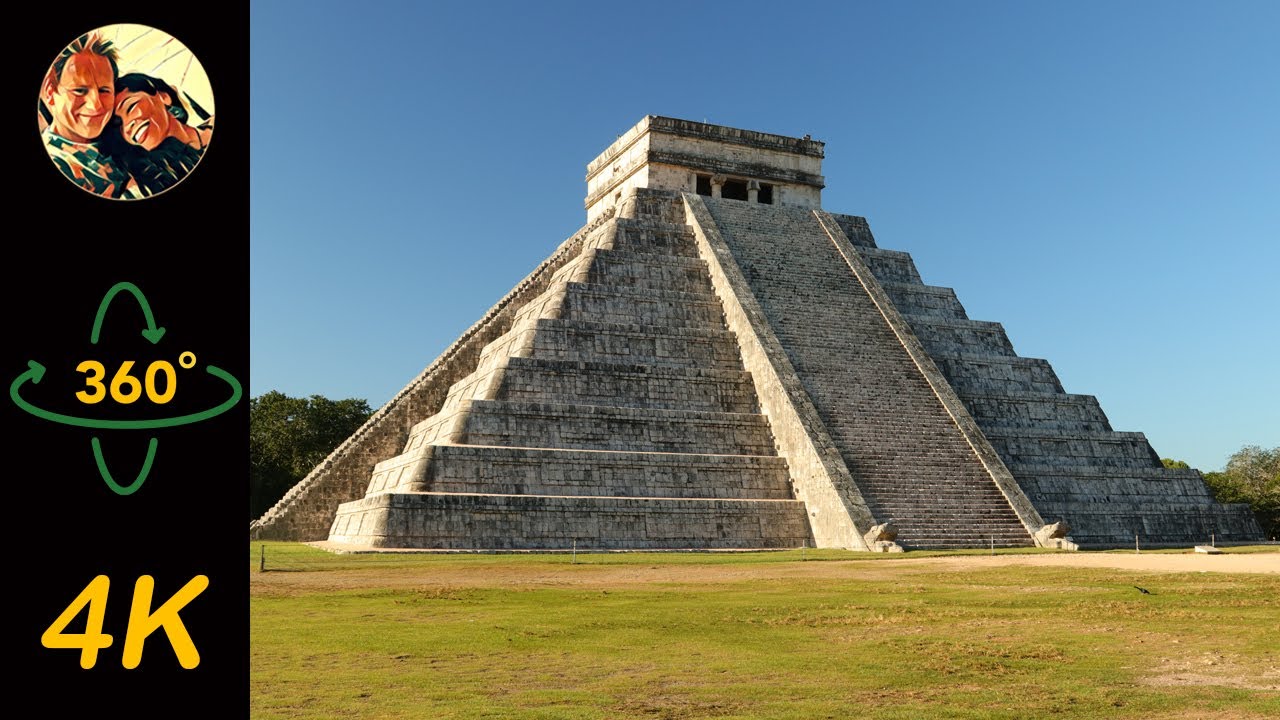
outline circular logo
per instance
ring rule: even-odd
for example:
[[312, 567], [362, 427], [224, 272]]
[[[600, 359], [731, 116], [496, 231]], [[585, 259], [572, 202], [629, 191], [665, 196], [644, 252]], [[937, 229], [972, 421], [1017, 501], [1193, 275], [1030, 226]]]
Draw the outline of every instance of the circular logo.
[[62, 175], [82, 190], [105, 198], [128, 200], [149, 198], [175, 187], [193, 171], [209, 148], [214, 126], [214, 101], [208, 78], [198, 59], [177, 39], [158, 29], [136, 24], [117, 24], [96, 28], [76, 38], [55, 57], [40, 84], [38, 111], [39, 135], [54, 165]]

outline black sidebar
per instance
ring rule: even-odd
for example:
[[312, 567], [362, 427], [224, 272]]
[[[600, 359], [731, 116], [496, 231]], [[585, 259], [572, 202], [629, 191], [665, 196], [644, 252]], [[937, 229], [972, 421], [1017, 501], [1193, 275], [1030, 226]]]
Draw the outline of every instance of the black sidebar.
[[[247, 548], [249, 245], [249, 4], [188, 2], [156, 4], [24, 5], [25, 25], [11, 12], [4, 114], [8, 198], [3, 290], [4, 476], [5, 586], [10, 612], [5, 644], [6, 666], [20, 671], [6, 686], [42, 717], [247, 718], [249, 635]], [[97, 60], [79, 53], [56, 87], [52, 122], [38, 120], [50, 64], [76, 38], [101, 28], [114, 40], [118, 78], [129, 72], [166, 78], [188, 112], [178, 149], [166, 163], [121, 160], [129, 151], [151, 153], [143, 124], [101, 126], [96, 107], [110, 100], [113, 117], [124, 92], [103, 88]], [[179, 182], [137, 200], [106, 199], [126, 164]], [[89, 143], [50, 142], [44, 126], [57, 127], [103, 134]], [[117, 149], [94, 154], [115, 131]], [[183, 159], [199, 162], [184, 178]], [[192, 56], [208, 78], [199, 79]]]

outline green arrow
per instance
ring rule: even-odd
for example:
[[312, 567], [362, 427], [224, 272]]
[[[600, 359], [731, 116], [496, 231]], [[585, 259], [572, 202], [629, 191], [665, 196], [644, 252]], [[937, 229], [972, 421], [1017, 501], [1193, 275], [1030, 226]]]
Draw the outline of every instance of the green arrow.
[[243, 392], [241, 385], [234, 376], [212, 365], [206, 366], [206, 372], [225, 381], [232, 389], [231, 397], [214, 408], [182, 416], [149, 420], [111, 420], [75, 417], [52, 412], [33, 405], [20, 396], [19, 389], [28, 379], [37, 384], [44, 375], [44, 367], [35, 361], [29, 361], [29, 370], [21, 374], [11, 383], [10, 394], [12, 401], [26, 412], [50, 421], [73, 426], [103, 429], [148, 429], [172, 427], [193, 423], [214, 417], [227, 411], [241, 399]]
[[109, 306], [114, 297], [122, 291], [126, 291], [132, 294], [137, 301], [144, 315], [147, 327], [141, 334], [153, 344], [158, 343], [165, 333], [165, 328], [157, 327], [150, 307], [144, 295], [137, 286], [129, 282], [120, 282], [110, 288], [105, 295], [98, 308], [92, 328], [90, 341], [92, 345], [98, 343], [102, 324]]
[[29, 360], [28, 363], [29, 370], [21, 374], [14, 382], [14, 387], [22, 384], [25, 380], [30, 379], [34, 385], [40, 383], [47, 369], [41, 364], [33, 360]]
[[117, 494], [123, 496], [131, 495], [140, 488], [148, 475], [153, 463], [158, 444], [158, 439], [154, 437], [150, 439], [148, 450], [142, 467], [135, 479], [129, 486], [123, 486], [115, 482], [107, 466], [102, 454], [100, 442], [97, 437], [91, 437], [91, 445], [96, 465], [102, 477], [110, 489]]

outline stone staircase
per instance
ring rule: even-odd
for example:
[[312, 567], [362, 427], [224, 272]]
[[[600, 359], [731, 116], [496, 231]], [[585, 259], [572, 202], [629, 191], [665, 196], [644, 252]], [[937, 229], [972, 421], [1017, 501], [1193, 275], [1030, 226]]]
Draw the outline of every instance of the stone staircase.
[[[894, 332], [811, 211], [799, 208], [755, 205], [729, 200], [702, 198], [780, 342], [873, 516], [880, 522], [892, 521], [899, 531], [897, 542], [906, 548], [1003, 547], [1034, 545], [1032, 538]], [[969, 340], [975, 346], [993, 336], [999, 326], [962, 320], [947, 320], [952, 333], [943, 337]], [[897, 283], [919, 278], [913, 266], [894, 255], [880, 253], [872, 257], [882, 272], [892, 273]], [[845, 230], [851, 241], [865, 243], [870, 234], [852, 226]], [[945, 295], [933, 305], [946, 309]]]
[[1142, 433], [1114, 431], [1095, 397], [1066, 393], [1048, 361], [1018, 357], [1001, 324], [970, 320], [953, 289], [924, 285], [909, 254], [877, 248], [861, 217], [837, 216], [847, 233], [859, 232], [858, 251], [990, 442], [1046, 522], [1067, 519], [1077, 544], [1101, 546], [1131, 543], [1138, 534], [1144, 544], [1182, 544], [1207, 541], [1212, 533], [1220, 540], [1251, 539], [1260, 535], [1253, 518], [1245, 506], [1217, 504], [1196, 470], [1166, 470]]
[[437, 412], [412, 426], [399, 454], [374, 465], [366, 497], [338, 506], [329, 541], [350, 546], [447, 549], [736, 549], [797, 547], [813, 542], [804, 505], [793, 498], [786, 461], [777, 456], [768, 422], [760, 413], [750, 375], [744, 371], [733, 335], [725, 328], [720, 307], [675, 195], [640, 191], [620, 216], [603, 224], [585, 239], [581, 253], [554, 272], [546, 290], [515, 311], [509, 330], [483, 347], [473, 371], [452, 385]]

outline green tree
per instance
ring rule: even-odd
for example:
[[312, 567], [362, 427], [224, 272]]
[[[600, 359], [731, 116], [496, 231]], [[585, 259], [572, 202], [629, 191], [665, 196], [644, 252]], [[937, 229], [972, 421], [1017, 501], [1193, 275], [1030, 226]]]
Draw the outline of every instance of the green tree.
[[362, 399], [331, 400], [319, 395], [303, 398], [290, 397], [276, 390], [250, 399], [250, 520], [260, 516], [367, 420], [372, 411], [367, 401]]
[[1161, 461], [1163, 465], [1166, 469], [1189, 469], [1190, 465], [1184, 461], [1180, 460], [1175, 460], [1168, 458], [1162, 458]]
[[1273, 538], [1280, 534], [1280, 447], [1265, 449], [1257, 445], [1244, 447], [1232, 455], [1223, 471], [1204, 473], [1205, 480], [1220, 502], [1236, 502], [1249, 504], [1257, 517], [1267, 538]]

